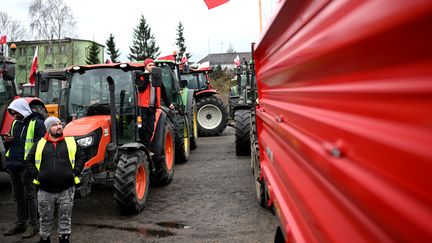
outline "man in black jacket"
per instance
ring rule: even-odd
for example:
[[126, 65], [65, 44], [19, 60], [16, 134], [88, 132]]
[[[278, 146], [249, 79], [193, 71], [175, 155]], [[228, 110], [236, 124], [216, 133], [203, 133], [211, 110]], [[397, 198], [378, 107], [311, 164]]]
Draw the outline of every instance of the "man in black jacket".
[[55, 207], [57, 207], [59, 218], [58, 225], [59, 243], [68, 242], [71, 232], [71, 220], [75, 189], [75, 185], [79, 183], [78, 175], [81, 173], [84, 165], [84, 153], [77, 145], [73, 137], [65, 137], [63, 134], [63, 127], [59, 119], [55, 117], [48, 117], [44, 123], [47, 131], [46, 135], [36, 144], [32, 148], [27, 158], [26, 163], [29, 175], [34, 179], [34, 183], [39, 185], [38, 198], [38, 208], [40, 216], [40, 229], [39, 233], [41, 237], [40, 242], [50, 242], [51, 229], [54, 219], [54, 215]]
[[[28, 238], [37, 234], [37, 210], [36, 193], [34, 185], [31, 179], [27, 174], [25, 167], [25, 159], [30, 149], [45, 133], [44, 119], [41, 114], [32, 111], [25, 99], [22, 98], [12, 101], [8, 107], [8, 111], [15, 119], [13, 122], [10, 132], [4, 137], [6, 144], [9, 148], [6, 154], [7, 168], [9, 172], [14, 197], [16, 205], [16, 221], [13, 227], [4, 233], [5, 236], [13, 235], [24, 232], [22, 238]], [[26, 228], [26, 220], [29, 220], [29, 226]]]

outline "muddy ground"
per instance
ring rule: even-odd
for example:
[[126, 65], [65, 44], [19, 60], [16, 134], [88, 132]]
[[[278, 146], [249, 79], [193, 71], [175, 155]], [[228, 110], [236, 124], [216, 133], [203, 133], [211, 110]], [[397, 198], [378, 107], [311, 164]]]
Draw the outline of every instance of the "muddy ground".
[[[249, 157], [239, 157], [235, 155], [234, 132], [233, 128], [227, 127], [223, 134], [217, 137], [199, 138], [197, 149], [191, 153], [190, 159], [186, 164], [176, 164], [174, 178], [170, 185], [163, 187], [151, 187], [144, 211], [138, 215], [126, 216], [120, 214], [112, 197], [113, 193], [111, 186], [105, 185], [94, 185], [91, 194], [85, 198], [75, 200], [71, 241], [76, 242], [273, 242], [277, 222], [275, 217], [267, 210], [260, 207], [256, 201]], [[19, 236], [4, 237], [3, 233], [14, 221], [14, 205], [10, 185], [7, 174], [0, 172], [0, 242], [37, 242], [39, 236], [24, 240]], [[55, 227], [52, 238], [58, 238]]]

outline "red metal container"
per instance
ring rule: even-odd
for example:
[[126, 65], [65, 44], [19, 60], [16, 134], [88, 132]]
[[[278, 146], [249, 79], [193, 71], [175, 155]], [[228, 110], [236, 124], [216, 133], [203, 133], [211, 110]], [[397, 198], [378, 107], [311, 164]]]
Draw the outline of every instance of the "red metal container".
[[262, 174], [270, 196], [270, 202], [274, 205], [287, 241], [310, 242], [432, 242], [432, 0], [393, 1], [389, 0], [368, 1], [281, 1], [280, 8], [256, 47], [254, 55], [257, 73], [259, 104], [257, 111], [257, 122]]

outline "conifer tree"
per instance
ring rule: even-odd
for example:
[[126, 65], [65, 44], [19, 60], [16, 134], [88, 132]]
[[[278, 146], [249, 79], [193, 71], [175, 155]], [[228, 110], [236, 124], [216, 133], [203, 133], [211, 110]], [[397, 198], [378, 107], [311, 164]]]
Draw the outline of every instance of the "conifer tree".
[[113, 34], [110, 34], [109, 38], [106, 41], [107, 50], [107, 54], [110, 56], [110, 60], [114, 63], [120, 62], [119, 61], [118, 59], [119, 57], [120, 56], [119, 49], [116, 49], [115, 45], [114, 38]]
[[178, 48], [179, 52], [177, 56], [177, 61], [180, 62], [184, 54], [186, 55], [187, 59], [191, 59], [190, 58], [192, 55], [190, 53], [186, 53], [186, 48], [184, 34], [183, 36], [184, 27], [180, 20], [179, 23], [177, 27], [177, 32], [176, 45]]
[[130, 45], [130, 53], [128, 57], [131, 61], [141, 61], [147, 58], [155, 59], [160, 53], [159, 48], [156, 44], [154, 35], [151, 33], [151, 29], [147, 23], [145, 18], [142, 14], [141, 17], [140, 22], [134, 30], [133, 35], [133, 42], [131, 47]]
[[97, 64], [101, 63], [100, 59], [99, 58], [100, 49], [99, 44], [95, 43], [97, 42], [92, 41], [90, 45], [86, 48], [86, 64], [90, 65], [93, 64]]

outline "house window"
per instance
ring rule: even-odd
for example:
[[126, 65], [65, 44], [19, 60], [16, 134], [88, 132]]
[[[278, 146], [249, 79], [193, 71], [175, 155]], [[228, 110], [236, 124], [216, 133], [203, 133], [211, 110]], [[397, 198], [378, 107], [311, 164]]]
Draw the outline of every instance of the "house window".
[[52, 49], [51, 46], [45, 46], [45, 54], [48, 55], [52, 53]]
[[60, 44], [60, 53], [66, 53], [66, 45], [62, 44], [61, 46]]
[[20, 47], [19, 50], [19, 55], [24, 56], [26, 55], [26, 48], [24, 47]]
[[65, 68], [66, 67], [66, 63], [59, 63], [58, 66], [58, 68]]

